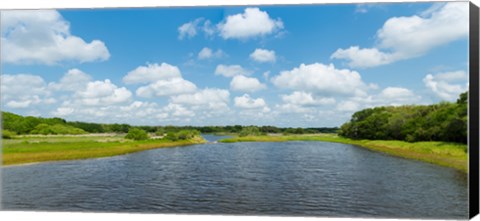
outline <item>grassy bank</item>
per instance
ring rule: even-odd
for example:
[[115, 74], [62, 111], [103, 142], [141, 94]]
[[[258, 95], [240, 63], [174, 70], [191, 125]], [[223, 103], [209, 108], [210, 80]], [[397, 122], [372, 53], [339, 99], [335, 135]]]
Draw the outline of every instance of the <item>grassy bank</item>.
[[342, 143], [356, 145], [372, 150], [382, 152], [396, 156], [405, 158], [418, 160], [435, 164], [454, 168], [467, 173], [468, 162], [467, 153], [466, 154], [467, 145], [458, 143], [438, 142], [434, 141], [410, 143], [402, 141], [382, 140], [354, 140], [329, 134], [321, 134], [319, 135], [291, 135], [269, 136], [255, 136], [237, 137], [220, 140], [220, 142], [228, 143], [235, 142], [272, 142], [295, 141], [322, 141]]
[[123, 136], [108, 134], [102, 135], [48, 136], [20, 136], [14, 139], [6, 139], [2, 140], [2, 149], [3, 165], [8, 165], [50, 161], [67, 160], [71, 160], [104, 157], [126, 154], [151, 149], [167, 147], [182, 146], [196, 144], [205, 142], [204, 138], [198, 137], [187, 140], [171, 141], [158, 139], [154, 139], [141, 141], [136, 141], [124, 139]]

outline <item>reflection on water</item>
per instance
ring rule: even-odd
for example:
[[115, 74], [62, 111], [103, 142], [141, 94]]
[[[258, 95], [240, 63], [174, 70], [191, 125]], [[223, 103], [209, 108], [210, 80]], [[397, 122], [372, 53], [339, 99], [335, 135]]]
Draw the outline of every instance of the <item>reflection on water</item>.
[[233, 136], [225, 135], [220, 135], [206, 134], [202, 134], [202, 137], [209, 142], [214, 142], [219, 140], [229, 138]]
[[[174, 148], [164, 148], [109, 158], [61, 162], [3, 168], [2, 198], [3, 209], [12, 210], [147, 212], [154, 213], [235, 214], [326, 216], [342, 216], [424, 218], [467, 218], [467, 179], [465, 175], [454, 170], [429, 164], [389, 156], [349, 145], [323, 142], [286, 142], [282, 143], [256, 143], [208, 144]], [[205, 138], [212, 142], [214, 137]]]

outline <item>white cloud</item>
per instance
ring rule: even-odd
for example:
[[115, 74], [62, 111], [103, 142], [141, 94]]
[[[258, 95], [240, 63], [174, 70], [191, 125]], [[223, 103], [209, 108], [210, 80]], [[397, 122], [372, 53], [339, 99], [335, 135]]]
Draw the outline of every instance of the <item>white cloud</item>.
[[214, 52], [211, 48], [205, 47], [198, 53], [198, 59], [203, 60], [213, 58], [220, 58], [224, 56], [226, 54], [221, 50], [219, 49]]
[[318, 63], [308, 65], [302, 64], [300, 66], [289, 71], [283, 71], [278, 75], [272, 78], [272, 81], [275, 86], [282, 88], [286, 88], [300, 91], [304, 91], [316, 94], [321, 94], [325, 96], [338, 95], [361, 95], [365, 94], [368, 88], [362, 80], [360, 75], [358, 72], [345, 69], [336, 69], [333, 64], [326, 65]]
[[376, 48], [364, 48], [362, 49], [357, 46], [353, 46], [347, 49], [339, 49], [332, 54], [331, 58], [340, 59], [345, 59], [349, 61], [347, 66], [354, 67], [359, 67], [363, 68], [368, 67], [372, 67], [387, 64], [393, 62], [395, 58], [394, 54], [386, 53], [380, 51]]
[[54, 116], [59, 116], [61, 117], [68, 116], [74, 113], [75, 111], [75, 109], [70, 107], [59, 107], [53, 112]]
[[261, 49], [256, 48], [255, 51], [250, 54], [250, 58], [256, 61], [261, 63], [270, 62], [275, 62], [276, 60], [276, 58], [275, 51], [271, 50]]
[[236, 75], [238, 76], [234, 76], [230, 84], [231, 91], [232, 90], [236, 91], [249, 92], [253, 92], [267, 88], [266, 87], [266, 85], [261, 83], [260, 82], [257, 78], [254, 78], [246, 77], [242, 75]]
[[357, 4], [355, 9], [355, 13], [366, 13], [371, 9], [384, 9], [384, 4], [368, 3], [359, 3], [361, 4]]
[[46, 83], [40, 76], [26, 74], [22, 74], [12, 75], [5, 74], [0, 76], [0, 83], [2, 103], [5, 103], [7, 107], [16, 108], [26, 108], [31, 106], [31, 105], [44, 103], [45, 104], [53, 103], [56, 101], [48, 96], [50, 96]]
[[239, 65], [225, 65], [221, 64], [216, 67], [215, 72], [216, 75], [222, 75], [226, 77], [233, 77], [239, 75], [248, 75], [252, 73]]
[[7, 102], [6, 106], [12, 108], [26, 108], [30, 106], [32, 104], [36, 104], [40, 103], [38, 96], [34, 96], [33, 99], [25, 100], [21, 101], [17, 101], [13, 100]]
[[156, 103], [148, 102], [135, 101], [123, 103], [119, 103], [110, 105], [88, 106], [83, 104], [77, 100], [65, 100], [62, 105], [51, 112], [55, 116], [66, 117], [70, 120], [75, 120], [99, 122], [112, 123], [128, 123], [136, 125], [150, 125], [158, 123], [156, 116], [164, 112], [164, 108], [159, 107]]
[[468, 23], [469, 19], [468, 14], [468, 3], [464, 2], [451, 2], [440, 5], [436, 4], [419, 15], [415, 15], [408, 17], [395, 17], [388, 19], [380, 30], [378, 30], [376, 35], [378, 42], [375, 48], [361, 48], [354, 46], [347, 49], [339, 49], [332, 54], [331, 58], [342, 59], [348, 60], [348, 66], [361, 68], [372, 67], [387, 64], [397, 61], [421, 56], [434, 48], [468, 36]]
[[149, 64], [146, 66], [140, 66], [133, 70], [128, 73], [123, 79], [124, 82], [128, 84], [141, 83], [148, 83], [147, 85], [139, 87], [136, 91], [137, 96], [143, 97], [162, 96], [168, 96], [189, 93], [195, 92], [197, 88], [195, 84], [189, 81], [185, 80], [182, 76], [179, 68], [175, 66], [165, 63], [160, 65], [156, 64]]
[[377, 106], [395, 106], [417, 104], [421, 100], [421, 96], [417, 95], [412, 91], [406, 88], [398, 87], [387, 87], [377, 94], [352, 97], [343, 101], [338, 103], [336, 107], [337, 110], [347, 112], [351, 112], [358, 111], [362, 109], [369, 108]]
[[456, 71], [454, 72], [449, 72], [436, 74], [432, 75], [433, 74], [429, 74], [423, 79], [424, 85], [428, 88], [437, 96], [444, 100], [453, 101], [458, 98], [459, 94], [464, 92], [468, 90], [468, 77], [465, 71]]
[[154, 82], [160, 80], [169, 80], [175, 78], [181, 78], [181, 73], [178, 67], [165, 63], [159, 65], [156, 63], [152, 64], [148, 64], [147, 66], [140, 66], [135, 69], [131, 71], [123, 78], [123, 82], [127, 84], [144, 83], [149, 83]]
[[203, 18], [199, 18], [195, 20], [184, 24], [179, 27], [178, 30], [179, 34], [178, 38], [181, 40], [187, 37], [187, 38], [191, 38], [195, 36], [197, 33], [197, 29], [200, 22], [203, 21]]
[[124, 103], [131, 100], [132, 94], [129, 90], [124, 87], [120, 88], [113, 84], [110, 80], [107, 79], [103, 81], [99, 81], [89, 82], [86, 87], [85, 90], [76, 92], [75, 96], [81, 104], [89, 106], [105, 106], [119, 104]]
[[85, 88], [88, 82], [92, 81], [92, 77], [78, 69], [71, 69], [67, 71], [67, 72], [60, 80], [58, 83], [49, 83], [49, 87], [55, 90], [72, 91], [76, 91], [81, 90]]
[[348, 112], [352, 112], [360, 110], [360, 105], [356, 102], [348, 100], [347, 101], [343, 101], [339, 103], [336, 107], [337, 110], [342, 111]]
[[264, 99], [260, 98], [255, 99], [250, 97], [248, 94], [244, 94], [243, 96], [237, 97], [234, 98], [234, 105], [237, 107], [248, 109], [251, 109], [262, 108], [266, 106]]
[[270, 109], [266, 103], [263, 98], [255, 98], [257, 99], [251, 98], [248, 94], [244, 94], [243, 96], [237, 97], [234, 98], [234, 105], [237, 107], [244, 109], [253, 110], [257, 111], [260, 110], [263, 112], [268, 112], [271, 110]]
[[383, 89], [378, 96], [378, 102], [382, 105], [391, 105], [395, 106], [407, 104], [412, 104], [420, 99], [420, 97], [416, 95], [410, 90], [405, 88], [397, 87], [388, 87], [384, 89]]
[[165, 111], [167, 115], [163, 115], [163, 118], [165, 118], [169, 116], [178, 117], [191, 117], [195, 116], [195, 112], [192, 111], [187, 109], [187, 108], [182, 105], [178, 104], [174, 104], [170, 103], [165, 108], [164, 106], [163, 111]]
[[189, 81], [185, 80], [181, 78], [172, 78], [174, 79], [163, 80], [159, 80], [146, 86], [139, 87], [136, 91], [137, 96], [143, 97], [162, 96], [166, 96], [182, 94], [195, 92], [197, 88], [196, 85]]
[[281, 99], [285, 103], [276, 105], [276, 110], [282, 113], [294, 113], [298, 114], [301, 113], [303, 114], [316, 112], [322, 106], [329, 107], [337, 102], [333, 97], [317, 97], [311, 93], [302, 91], [295, 91], [288, 95], [280, 95]]
[[215, 28], [214, 28], [209, 20], [206, 20], [203, 25], [202, 29], [205, 33], [208, 36], [212, 36], [215, 32]]
[[2, 11], [1, 16], [1, 25], [2, 29], [1, 38], [1, 52], [2, 62], [28, 64], [43, 64], [52, 65], [57, 64], [63, 61], [75, 61], [82, 62], [102, 61], [107, 60], [110, 56], [109, 52], [104, 43], [99, 40], [94, 40], [89, 43], [85, 42], [82, 38], [75, 36], [70, 33], [70, 25], [56, 10], [14, 10], [12, 11]]
[[325, 97], [319, 98], [314, 98], [314, 97], [311, 93], [307, 93], [302, 91], [294, 91], [292, 94], [288, 95], [281, 95], [281, 99], [286, 103], [297, 105], [306, 106], [327, 105], [333, 104], [335, 103], [335, 99], [330, 97], [331, 98], [323, 98]]
[[223, 109], [227, 108], [228, 110], [228, 105], [230, 93], [226, 90], [220, 89], [210, 89], [209, 88], [190, 94], [185, 94], [174, 96], [170, 98], [171, 103], [177, 104], [181, 104], [185, 105], [194, 106], [201, 109], [205, 108], [210, 109]]
[[264, 36], [275, 32], [283, 28], [283, 22], [279, 19], [271, 19], [267, 13], [256, 8], [246, 8], [243, 14], [237, 14], [228, 16], [224, 22], [218, 24], [217, 27], [220, 33], [220, 36], [225, 39], [245, 39], [258, 36]]

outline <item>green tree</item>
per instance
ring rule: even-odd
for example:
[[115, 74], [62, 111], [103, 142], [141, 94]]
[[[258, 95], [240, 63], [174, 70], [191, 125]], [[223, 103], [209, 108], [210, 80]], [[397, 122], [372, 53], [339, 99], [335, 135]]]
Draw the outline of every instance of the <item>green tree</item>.
[[246, 136], [257, 136], [262, 135], [259, 128], [255, 126], [246, 126], [248, 127], [243, 127], [239, 134], [239, 136], [243, 137]]
[[2, 130], [2, 138], [5, 139], [11, 139], [15, 137], [16, 133], [8, 130]]
[[430, 105], [410, 105], [395, 107], [380, 107], [364, 109], [353, 114], [350, 121], [342, 125], [338, 135], [354, 139], [383, 139], [387, 140], [391, 139], [400, 140], [404, 140], [409, 142], [424, 141], [446, 141], [467, 143], [467, 126], [468, 118], [467, 113], [468, 99], [468, 92], [460, 94], [456, 103], [442, 102], [438, 104]]
[[143, 130], [138, 128], [130, 128], [126, 136], [125, 137], [126, 139], [139, 140], [144, 140], [149, 139], [149, 137], [146, 131]]

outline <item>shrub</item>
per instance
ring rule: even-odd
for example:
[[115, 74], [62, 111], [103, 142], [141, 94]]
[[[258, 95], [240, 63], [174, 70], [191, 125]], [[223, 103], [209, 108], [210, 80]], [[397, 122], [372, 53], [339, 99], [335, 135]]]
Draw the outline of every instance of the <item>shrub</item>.
[[2, 130], [2, 138], [5, 139], [10, 139], [14, 138], [14, 137], [16, 134], [17, 133], [7, 130]]
[[172, 141], [182, 140], [186, 140], [194, 138], [196, 136], [200, 135], [200, 132], [196, 130], [182, 130], [176, 133], [172, 132], [168, 132], [165, 138], [166, 139]]
[[250, 126], [246, 127], [242, 128], [242, 129], [239, 134], [239, 136], [243, 137], [246, 136], [258, 136], [263, 134], [261, 133], [259, 128], [255, 126]]
[[177, 135], [178, 139], [183, 140], [191, 139], [192, 138], [197, 135], [199, 135], [199, 132], [195, 130], [182, 130], [177, 133]]
[[168, 132], [165, 138], [167, 140], [173, 141], [177, 141], [178, 139], [177, 135], [176, 134], [172, 132]]
[[31, 134], [41, 134], [45, 135], [52, 134], [85, 134], [86, 132], [80, 128], [76, 128], [72, 126], [68, 125], [64, 125], [60, 124], [50, 125], [43, 123], [41, 123], [36, 126], [31, 132]]
[[147, 132], [141, 129], [135, 128], [130, 128], [126, 136], [125, 137], [126, 139], [139, 140], [144, 140], [149, 139]]
[[156, 136], [163, 136], [165, 134], [165, 130], [162, 128], [158, 128], [155, 133]]

